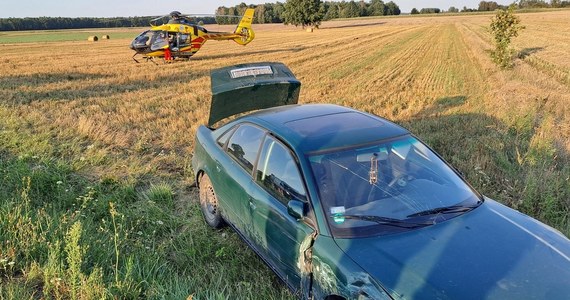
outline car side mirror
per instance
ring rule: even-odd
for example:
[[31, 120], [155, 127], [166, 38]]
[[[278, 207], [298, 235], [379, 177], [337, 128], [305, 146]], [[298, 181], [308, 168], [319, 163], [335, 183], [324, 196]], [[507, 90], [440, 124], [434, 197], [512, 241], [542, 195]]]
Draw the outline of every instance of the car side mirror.
[[304, 217], [305, 213], [305, 203], [301, 201], [297, 200], [290, 200], [287, 205], [287, 210], [289, 214], [290, 215], [294, 217], [295, 219], [300, 220]]

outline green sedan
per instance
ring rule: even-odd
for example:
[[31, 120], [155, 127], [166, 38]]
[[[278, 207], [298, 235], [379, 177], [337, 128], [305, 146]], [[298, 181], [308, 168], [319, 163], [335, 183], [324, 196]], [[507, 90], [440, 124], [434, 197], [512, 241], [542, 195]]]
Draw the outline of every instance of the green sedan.
[[481, 195], [471, 187], [453, 167], [406, 129], [377, 116], [342, 106], [319, 104], [296, 105], [300, 84], [284, 65], [276, 63], [258, 63], [225, 68], [212, 71], [213, 94], [210, 123], [215, 123], [231, 115], [258, 108], [215, 129], [211, 126], [200, 126], [197, 131], [193, 162], [204, 220], [213, 228], [230, 225], [300, 299], [570, 299], [570, 241], [560, 233], [532, 218]]

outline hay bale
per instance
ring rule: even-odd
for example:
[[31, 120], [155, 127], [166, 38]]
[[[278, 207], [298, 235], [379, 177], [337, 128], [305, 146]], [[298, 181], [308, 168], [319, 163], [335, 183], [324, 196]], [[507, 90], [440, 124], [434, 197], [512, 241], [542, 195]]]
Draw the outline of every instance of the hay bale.
[[312, 27], [308, 27], [306, 30], [306, 32], [312, 33], [313, 32], [313, 28]]
[[105, 40], [111, 39], [110, 38], [110, 36], [108, 35], [103, 35], [101, 38]]
[[98, 41], [98, 37], [96, 36], [89, 36], [88, 39], [88, 41], [93, 42], [94, 42]]

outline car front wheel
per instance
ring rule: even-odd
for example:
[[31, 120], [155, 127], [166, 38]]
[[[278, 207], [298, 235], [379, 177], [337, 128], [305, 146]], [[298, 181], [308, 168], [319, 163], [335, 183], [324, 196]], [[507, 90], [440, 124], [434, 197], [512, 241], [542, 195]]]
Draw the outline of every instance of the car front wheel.
[[213, 187], [210, 179], [208, 175], [204, 174], [201, 178], [199, 187], [200, 195], [200, 204], [203, 215], [207, 224], [214, 228], [219, 228], [223, 226], [224, 222], [221, 215], [218, 203], [218, 200]]

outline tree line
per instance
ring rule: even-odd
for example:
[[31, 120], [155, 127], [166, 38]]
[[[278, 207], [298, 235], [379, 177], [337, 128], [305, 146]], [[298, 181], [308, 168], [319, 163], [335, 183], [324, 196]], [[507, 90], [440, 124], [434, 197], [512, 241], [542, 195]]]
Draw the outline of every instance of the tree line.
[[32, 18], [6, 18], [0, 19], [0, 31], [36, 30], [68, 29], [91, 28], [131, 27], [149, 26], [149, 21], [155, 17], [126, 17], [104, 18], [81, 17], [81, 18], [47, 17], [36, 17]]
[[[519, 9], [538, 8], [559, 8], [570, 7], [570, 1], [566, 0], [565, 1], [559, 0], [552, 0], [548, 3], [542, 0], [521, 0], [514, 6]], [[494, 11], [498, 9], [506, 10], [508, 6], [500, 5], [494, 1], [481, 1], [477, 8], [468, 8], [465, 6], [461, 10], [453, 6], [452, 6], [446, 11], [451, 13], [466, 12], [489, 11]], [[419, 10], [415, 8], [411, 9], [411, 14], [431, 14], [445, 12], [438, 8], [422, 8]]]
[[[136, 27], [142, 27], [149, 26], [151, 20], [157, 18], [156, 16], [148, 16], [138, 17], [121, 17], [105, 18], [83, 17], [78, 18], [58, 17], [38, 17], [16, 18], [0, 18], [0, 31], [40, 30], [71, 29], [94, 28]], [[214, 17], [195, 18], [196, 23], [208, 24], [212, 24], [216, 22]]]
[[[401, 11], [397, 4], [392, 1], [386, 2], [381, 0], [359, 1], [331, 1], [309, 0], [288, 0], [284, 3], [279, 2], [256, 5], [248, 5], [244, 3], [231, 7], [220, 6], [215, 12], [216, 16], [194, 19], [195, 23], [208, 24], [214, 23], [223, 24], [236, 24], [247, 8], [255, 8], [254, 23], [285, 23], [296, 24], [295, 17], [305, 14], [306, 7], [313, 7], [310, 17], [314, 19], [312, 23], [317, 24], [323, 20], [369, 16], [399, 15]], [[75, 18], [53, 17], [13, 18], [0, 18], [0, 31], [37, 30], [95, 28], [130, 27], [140, 27], [149, 26], [150, 21], [157, 16], [137, 16], [133, 17], [121, 17], [105, 18], [85, 17]], [[557, 8], [570, 7], [570, 0], [552, 0], [548, 3], [542, 0], [519, 0], [516, 7], [521, 9], [530, 8]], [[505, 9], [506, 7], [498, 4], [494, 1], [480, 1], [478, 8], [468, 8], [464, 6], [462, 10], [452, 6], [446, 11], [455, 12], [493, 11], [497, 9]], [[438, 8], [421, 8], [420, 10], [413, 8], [410, 14], [428, 14], [445, 12]]]
[[368, 16], [399, 15], [401, 12], [399, 6], [392, 1], [386, 3], [381, 0], [359, 1], [327, 1], [305, 0], [288, 0], [286, 3], [280, 2], [255, 5], [248, 5], [244, 3], [231, 7], [220, 6], [216, 11], [216, 19], [219, 24], [234, 24], [238, 22], [239, 18], [232, 17], [242, 15], [246, 8], [255, 8], [254, 23], [262, 24], [267, 23], [280, 23], [285, 22], [300, 11], [307, 10], [308, 7], [316, 7], [315, 11], [312, 10], [310, 14], [315, 15], [322, 20], [329, 20], [339, 18], [348, 18]]
[[[137, 16], [133, 17], [119, 17], [107, 18], [85, 17], [72, 18], [66, 17], [37, 17], [15, 18], [0, 18], [0, 31], [41, 30], [68, 29], [95, 28], [132, 27], [142, 27], [149, 26], [151, 20], [158, 16]], [[385, 3], [380, 0], [373, 0], [369, 1], [318, 1], [318, 13], [321, 20], [328, 20], [338, 18], [347, 18], [367, 16], [397, 15], [401, 13], [399, 7], [392, 1]], [[281, 23], [286, 21], [286, 3], [277, 2], [257, 5], [248, 5], [244, 3], [231, 7], [222, 6], [217, 9], [214, 17], [194, 18], [195, 23], [210, 24], [214, 23], [223, 24], [238, 24], [240, 16], [244, 13], [247, 8], [255, 8], [254, 23], [262, 24], [267, 23]], [[302, 5], [295, 8], [303, 9]], [[296, 2], [290, 0], [286, 2]]]

